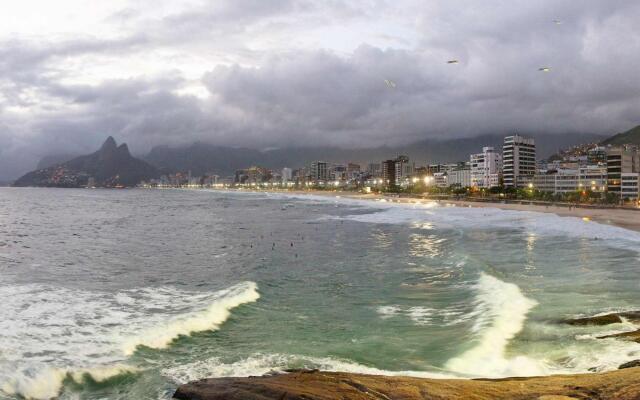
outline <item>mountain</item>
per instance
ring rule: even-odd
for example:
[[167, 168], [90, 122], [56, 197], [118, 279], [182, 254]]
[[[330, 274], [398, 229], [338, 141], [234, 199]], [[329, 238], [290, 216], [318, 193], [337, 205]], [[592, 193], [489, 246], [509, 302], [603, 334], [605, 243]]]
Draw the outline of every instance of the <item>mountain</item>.
[[[502, 147], [503, 135], [485, 135], [476, 137], [441, 140], [426, 140], [408, 145], [395, 147], [382, 147], [358, 149], [345, 149], [333, 147], [285, 148], [263, 151], [245, 148], [233, 148], [199, 142], [188, 146], [172, 148], [165, 146], [154, 147], [144, 158], [149, 163], [168, 172], [191, 171], [194, 176], [212, 172], [224, 176], [232, 175], [235, 170], [257, 165], [275, 169], [286, 167], [302, 167], [314, 160], [321, 160], [338, 163], [353, 162], [365, 165], [370, 162], [378, 162], [403, 154], [408, 156], [418, 164], [454, 162], [468, 160], [470, 154], [480, 152], [484, 146], [492, 146], [498, 149]], [[546, 158], [560, 149], [584, 142], [599, 142], [604, 138], [600, 135], [586, 134], [546, 134], [542, 135], [531, 135], [536, 139], [538, 158]]]
[[36, 169], [45, 169], [52, 166], [64, 163], [77, 157], [81, 155], [76, 153], [74, 154], [68, 153], [70, 154], [56, 154], [48, 155], [42, 158], [38, 163]]
[[603, 141], [602, 144], [606, 145], [611, 144], [611, 145], [632, 144], [640, 145], [640, 125], [625, 132], [617, 134]]
[[126, 144], [117, 145], [113, 138], [109, 137], [98, 151], [88, 155], [77, 157], [71, 160], [45, 168], [36, 170], [28, 173], [14, 182], [14, 186], [77, 187], [83, 187], [90, 183], [99, 187], [123, 187], [134, 186], [141, 181], [159, 176], [159, 172], [156, 168], [141, 160], [132, 157]]

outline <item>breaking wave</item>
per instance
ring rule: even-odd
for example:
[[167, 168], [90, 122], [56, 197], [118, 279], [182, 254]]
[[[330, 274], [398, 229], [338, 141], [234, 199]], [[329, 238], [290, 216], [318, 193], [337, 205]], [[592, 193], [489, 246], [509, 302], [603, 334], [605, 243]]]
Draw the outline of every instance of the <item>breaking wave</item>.
[[537, 361], [524, 356], [517, 356], [509, 359], [505, 353], [510, 340], [522, 330], [528, 313], [532, 308], [536, 306], [537, 302], [524, 296], [517, 285], [504, 282], [483, 272], [476, 286], [477, 291], [475, 315], [478, 315], [472, 330], [477, 334], [476, 345], [461, 355], [450, 360], [446, 364], [447, 369], [459, 373], [473, 376], [494, 377], [543, 375], [547, 373], [545, 366]]
[[0, 292], [6, 317], [0, 320], [0, 349], [11, 349], [11, 353], [0, 351], [0, 392], [32, 399], [48, 399], [57, 397], [66, 379], [82, 382], [85, 376], [98, 383], [121, 374], [137, 372], [137, 368], [128, 361], [128, 357], [135, 352], [137, 347], [165, 348], [181, 335], [188, 335], [194, 332], [218, 329], [228, 318], [232, 309], [243, 304], [254, 302], [260, 297], [255, 282], [244, 282], [214, 293], [183, 291], [168, 287], [135, 289], [113, 293], [76, 290], [38, 285], [14, 285], [0, 286]]

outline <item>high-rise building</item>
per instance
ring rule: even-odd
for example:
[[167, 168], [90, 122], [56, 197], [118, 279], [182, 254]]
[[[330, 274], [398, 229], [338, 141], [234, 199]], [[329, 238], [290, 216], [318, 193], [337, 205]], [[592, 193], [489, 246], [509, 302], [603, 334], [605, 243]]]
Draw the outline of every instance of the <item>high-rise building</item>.
[[502, 172], [502, 156], [492, 147], [484, 147], [482, 153], [471, 154], [470, 158], [471, 178], [471, 187], [488, 188], [500, 185], [499, 184], [499, 179]]
[[367, 172], [371, 177], [376, 178], [380, 177], [382, 168], [381, 169], [382, 164], [380, 163], [369, 163], [367, 167]]
[[504, 186], [508, 188], [522, 187], [523, 182], [530, 182], [535, 174], [536, 168], [536, 150], [534, 138], [528, 138], [515, 134], [517, 135], [508, 136], [504, 138], [503, 147], [503, 170]]
[[293, 177], [293, 172], [291, 168], [288, 168], [286, 167], [282, 169], [282, 182], [285, 183], [292, 181]]
[[381, 167], [382, 165], [382, 177], [385, 185], [390, 186], [394, 186], [396, 183], [396, 160], [387, 160], [382, 162]]
[[347, 179], [351, 180], [355, 180], [359, 178], [360, 177], [361, 167], [359, 164], [353, 163], [348, 163], [347, 165], [347, 169], [346, 173], [347, 175]]
[[407, 178], [413, 174], [414, 166], [409, 161], [409, 157], [404, 155], [399, 155], [395, 160], [395, 185], [401, 185], [403, 180]]
[[347, 178], [347, 168], [345, 165], [339, 164], [335, 164], [330, 168], [329, 177], [331, 180], [338, 181], [346, 180]]
[[325, 182], [328, 180], [329, 176], [328, 163], [323, 161], [313, 161], [310, 166], [309, 169], [311, 180], [315, 182]]
[[621, 189], [621, 182], [622, 174], [633, 173], [638, 173], [640, 168], [640, 162], [638, 150], [637, 146], [627, 145], [623, 145], [619, 146], [608, 146], [606, 149], [606, 158], [608, 180], [607, 181], [607, 190], [620, 195]]

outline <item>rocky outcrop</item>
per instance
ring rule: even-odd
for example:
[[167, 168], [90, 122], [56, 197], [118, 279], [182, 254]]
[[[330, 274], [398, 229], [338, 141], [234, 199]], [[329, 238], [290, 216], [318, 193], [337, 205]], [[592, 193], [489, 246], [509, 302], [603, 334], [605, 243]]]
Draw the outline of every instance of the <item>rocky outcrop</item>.
[[621, 323], [624, 319], [629, 320], [635, 322], [640, 322], [640, 311], [631, 311], [627, 312], [612, 313], [603, 315], [582, 318], [568, 319], [564, 321], [567, 324], [577, 326], [590, 326], [588, 325], [598, 326], [607, 325], [617, 323]]
[[468, 400], [525, 399], [529, 400], [576, 399], [625, 400], [640, 399], [640, 368], [627, 368], [612, 372], [593, 374], [569, 375], [559, 375], [543, 377], [466, 380], [378, 376], [336, 372], [307, 371], [301, 370], [283, 374], [258, 377], [205, 379], [180, 386], [173, 397], [182, 400], [324, 400], [342, 399], [347, 400], [427, 400], [463, 399]]
[[636, 331], [632, 331], [619, 333], [607, 335], [596, 337], [599, 339], [614, 338], [633, 341], [640, 343], [640, 330], [634, 330]]
[[619, 366], [618, 369], [624, 369], [629, 368], [640, 367], [640, 360], [632, 360], [634, 361], [627, 362]]

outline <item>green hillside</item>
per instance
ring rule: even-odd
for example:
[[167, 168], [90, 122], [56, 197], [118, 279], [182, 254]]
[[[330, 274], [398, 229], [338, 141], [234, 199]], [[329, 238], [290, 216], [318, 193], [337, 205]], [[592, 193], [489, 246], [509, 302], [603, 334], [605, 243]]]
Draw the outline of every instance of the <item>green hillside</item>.
[[601, 143], [606, 145], [609, 144], [615, 145], [628, 144], [633, 144], [640, 145], [640, 125], [625, 132], [617, 134], [609, 138]]

